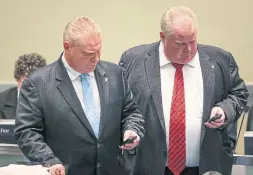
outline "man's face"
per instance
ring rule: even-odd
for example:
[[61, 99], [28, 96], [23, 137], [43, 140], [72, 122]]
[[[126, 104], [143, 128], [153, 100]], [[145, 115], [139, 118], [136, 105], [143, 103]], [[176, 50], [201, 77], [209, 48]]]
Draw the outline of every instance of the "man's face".
[[164, 52], [169, 61], [180, 64], [186, 64], [192, 60], [195, 55], [197, 51], [197, 41], [196, 36], [197, 38], [197, 33], [196, 29], [189, 28], [185, 27], [187, 28], [175, 28], [174, 30], [174, 34], [169, 38], [166, 37], [161, 31], [160, 36], [160, 37], [164, 47]]
[[90, 35], [92, 36], [87, 36], [85, 40], [81, 41], [81, 40], [77, 43], [73, 44], [66, 41], [64, 43], [64, 51], [65, 57], [69, 65], [76, 71], [82, 73], [88, 73], [94, 71], [99, 60], [101, 55], [102, 44], [102, 40], [100, 35]]

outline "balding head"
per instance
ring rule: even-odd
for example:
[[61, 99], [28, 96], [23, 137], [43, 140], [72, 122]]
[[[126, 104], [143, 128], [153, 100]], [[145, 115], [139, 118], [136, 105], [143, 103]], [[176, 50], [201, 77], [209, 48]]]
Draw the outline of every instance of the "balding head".
[[176, 7], [173, 7], [166, 11], [163, 15], [161, 21], [161, 30], [165, 35], [165, 36], [169, 38], [170, 37], [176, 32], [177, 33], [178, 32], [186, 34], [188, 34], [192, 33], [197, 30], [198, 23], [196, 17], [195, 13], [189, 8], [184, 6], [180, 6]]

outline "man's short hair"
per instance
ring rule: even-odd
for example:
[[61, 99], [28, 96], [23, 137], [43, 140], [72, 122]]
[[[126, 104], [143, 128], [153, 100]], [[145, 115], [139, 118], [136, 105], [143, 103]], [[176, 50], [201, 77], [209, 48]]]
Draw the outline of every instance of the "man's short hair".
[[65, 28], [63, 35], [63, 42], [67, 41], [73, 44], [77, 42], [78, 44], [79, 40], [84, 40], [86, 35], [96, 35], [101, 33], [101, 29], [99, 25], [92, 19], [89, 17], [82, 16], [77, 18], [76, 18], [68, 23]]

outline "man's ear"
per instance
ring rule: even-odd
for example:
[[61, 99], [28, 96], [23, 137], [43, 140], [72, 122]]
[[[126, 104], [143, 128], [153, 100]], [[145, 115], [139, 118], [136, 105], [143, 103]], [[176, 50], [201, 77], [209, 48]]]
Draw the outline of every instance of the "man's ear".
[[64, 41], [63, 45], [64, 51], [65, 51], [69, 50], [70, 46], [70, 45], [68, 41]]
[[165, 37], [164, 33], [162, 32], [160, 32], [160, 38], [162, 42], [164, 41]]

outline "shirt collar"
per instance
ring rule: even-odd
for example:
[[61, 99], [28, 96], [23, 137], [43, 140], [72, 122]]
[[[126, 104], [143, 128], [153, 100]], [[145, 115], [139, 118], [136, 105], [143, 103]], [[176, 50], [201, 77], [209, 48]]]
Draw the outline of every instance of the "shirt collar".
[[[76, 71], [70, 66], [69, 65], [67, 62], [65, 57], [64, 56], [64, 52], [62, 55], [62, 59], [64, 66], [66, 69], [71, 80], [72, 81], [76, 80], [81, 74], [81, 73]], [[94, 70], [93, 72], [89, 72], [88, 75], [91, 77], [95, 77], [94, 74]]]
[[[164, 49], [163, 44], [164, 43], [160, 42], [159, 47], [159, 51], [160, 63], [160, 67], [162, 67], [168, 64], [172, 64], [171, 63], [167, 58], [164, 53]], [[189, 65], [190, 67], [194, 67], [193, 68], [197, 66], [198, 64], [199, 59], [199, 55], [198, 50], [192, 60], [188, 63], [186, 64]]]

